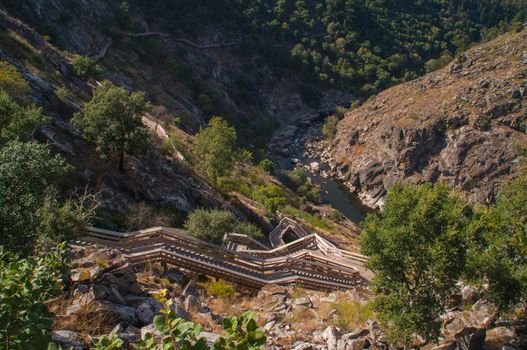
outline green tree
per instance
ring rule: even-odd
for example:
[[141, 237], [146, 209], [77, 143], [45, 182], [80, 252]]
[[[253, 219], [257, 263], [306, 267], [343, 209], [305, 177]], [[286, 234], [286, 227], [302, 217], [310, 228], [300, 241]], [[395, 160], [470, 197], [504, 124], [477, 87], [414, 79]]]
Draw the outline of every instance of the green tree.
[[145, 101], [144, 92], [128, 92], [123, 88], [113, 85], [110, 81], [105, 81], [96, 88], [92, 99], [81, 112], [75, 114], [72, 120], [73, 124], [87, 140], [95, 143], [97, 150], [104, 159], [115, 153], [119, 161], [119, 171], [124, 174], [124, 160], [125, 154], [142, 151], [146, 148], [148, 136], [147, 128], [143, 127], [141, 117], [150, 109], [150, 104]]
[[468, 261], [465, 278], [471, 281], [489, 284], [486, 290], [487, 298], [497, 306], [500, 312], [509, 310], [519, 302], [527, 303], [527, 170], [523, 169], [516, 178], [502, 189], [494, 206], [490, 208], [481, 208], [478, 212], [477, 218], [471, 224], [468, 236], [469, 238]]
[[28, 253], [32, 248], [37, 238], [36, 236], [37, 228], [41, 223], [37, 214], [38, 210], [42, 207], [50, 187], [59, 185], [71, 169], [62, 157], [57, 155], [53, 156], [48, 147], [34, 143], [24, 143], [17, 141], [11, 141], [0, 149], [0, 240], [7, 249]]
[[236, 143], [237, 137], [236, 130], [231, 126], [223, 118], [216, 116], [209, 121], [208, 126], [200, 130], [196, 137], [196, 142], [194, 150], [200, 162], [201, 166], [209, 177], [215, 181], [219, 177], [225, 174], [228, 170], [232, 169], [234, 163], [237, 158], [238, 153], [236, 149]]
[[32, 139], [35, 132], [44, 124], [50, 121], [50, 119], [42, 114], [42, 108], [31, 105], [25, 106], [20, 105], [11, 97], [6, 93], [0, 90], [0, 140], [18, 139], [24, 141], [28, 141]]
[[184, 225], [188, 234], [198, 238], [204, 240], [218, 244], [222, 242], [223, 238], [226, 233], [234, 233], [244, 234], [256, 239], [263, 237], [262, 232], [253, 224], [238, 221], [231, 212], [224, 210], [216, 210], [198, 209], [189, 215]]
[[447, 301], [464, 268], [466, 259], [465, 248], [465, 232], [471, 218], [471, 208], [461, 199], [450, 192], [445, 185], [425, 185], [415, 186], [406, 184], [394, 186], [388, 194], [383, 212], [375, 215], [369, 215], [364, 223], [361, 238], [361, 252], [369, 257], [367, 265], [375, 274], [371, 284], [372, 291], [375, 295], [374, 306], [382, 323], [386, 326], [392, 339], [408, 343], [414, 333], [419, 334], [428, 340], [433, 340], [439, 335], [440, 323], [438, 316], [444, 312]]
[[2, 246], [0, 249], [0, 348], [5, 349], [20, 350], [31, 349], [42, 349], [51, 339], [51, 328], [53, 315], [45, 304], [49, 299], [56, 296], [61, 292], [69, 266], [64, 249], [64, 245], [61, 245], [51, 253], [42, 257], [23, 259], [10, 252], [6, 252]]

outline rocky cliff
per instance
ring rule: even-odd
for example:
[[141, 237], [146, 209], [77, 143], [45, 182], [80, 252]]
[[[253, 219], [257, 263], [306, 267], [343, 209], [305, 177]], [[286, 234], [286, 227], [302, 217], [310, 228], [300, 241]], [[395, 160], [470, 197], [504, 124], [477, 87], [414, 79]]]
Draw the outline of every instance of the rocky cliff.
[[493, 200], [503, 180], [513, 176], [518, 162], [518, 147], [527, 144], [527, 30], [524, 25], [523, 30], [502, 36], [493, 41], [471, 49], [455, 58], [448, 66], [418, 79], [389, 89], [368, 100], [360, 107], [347, 113], [345, 117], [338, 125], [338, 131], [330, 152], [329, 161], [334, 175], [344, 181], [350, 189], [359, 193], [364, 202], [373, 207], [381, 206], [388, 189], [396, 182], [407, 181], [414, 183], [445, 181], [454, 189], [463, 193], [472, 201], [484, 202]]

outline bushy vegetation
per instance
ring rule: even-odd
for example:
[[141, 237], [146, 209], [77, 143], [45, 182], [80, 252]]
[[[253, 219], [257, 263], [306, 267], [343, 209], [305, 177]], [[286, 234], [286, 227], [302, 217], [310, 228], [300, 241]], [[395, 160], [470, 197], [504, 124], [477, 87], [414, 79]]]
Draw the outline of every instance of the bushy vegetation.
[[208, 295], [221, 298], [229, 298], [235, 295], [236, 290], [234, 286], [230, 283], [221, 279], [217, 279], [219, 280], [209, 281], [201, 285], [205, 288]]
[[26, 105], [22, 105], [17, 102], [9, 95], [4, 91], [0, 91], [0, 142], [10, 140], [17, 139], [23, 141], [28, 141], [32, 140], [35, 133], [40, 127], [50, 121], [50, 118], [43, 115], [42, 108], [30, 104]]
[[69, 268], [63, 245], [49, 254], [41, 257], [23, 259], [13, 253], [5, 251], [3, 247], [0, 248], [0, 347], [13, 350], [40, 349], [46, 346], [51, 340], [51, 328], [53, 315], [48, 309], [46, 302], [60, 293]]
[[17, 98], [22, 96], [29, 91], [29, 86], [21, 74], [17, 71], [15, 67], [4, 61], [0, 61], [0, 89], [6, 92], [10, 96]]
[[285, 195], [282, 189], [278, 186], [274, 184], [264, 185], [257, 186], [255, 190], [252, 194], [252, 198], [258, 202], [264, 205], [265, 209], [270, 213], [273, 214], [282, 207], [288, 203], [287, 197]]
[[332, 115], [325, 118], [322, 129], [322, 132], [326, 140], [333, 140], [336, 134], [337, 129], [337, 125], [339, 120], [336, 115]]
[[220, 350], [231, 350], [235, 349], [258, 350], [262, 348], [266, 340], [263, 330], [259, 328], [253, 318], [254, 314], [251, 312], [246, 312], [240, 317], [233, 317], [225, 318], [223, 322], [223, 327], [225, 331], [225, 337], [220, 337], [211, 348], [208, 347], [205, 339], [200, 337], [202, 326], [178, 318], [172, 306], [173, 302], [171, 299], [165, 299], [166, 295], [161, 295], [160, 300], [165, 304], [159, 315], [154, 318], [153, 324], [157, 332], [161, 334], [162, 341], [156, 340], [153, 334], [147, 333], [144, 339], [135, 344], [135, 348], [139, 350], [167, 350], [186, 349], [205, 350], [209, 349]]
[[414, 334], [419, 334], [429, 341], [434, 340], [439, 336], [440, 320], [437, 316], [443, 314], [447, 309], [450, 297], [459, 279], [485, 287], [484, 297], [495, 305], [499, 313], [508, 311], [527, 297], [527, 241], [525, 233], [527, 210], [527, 172], [524, 168], [515, 180], [503, 188], [495, 205], [473, 207], [442, 185], [397, 185], [391, 189], [382, 212], [368, 217], [365, 222], [361, 242], [362, 252], [369, 256], [368, 266], [376, 273], [370, 287], [375, 294], [374, 307], [380, 320], [388, 330], [392, 340], [410, 343]]
[[101, 67], [93, 60], [89, 57], [78, 55], [74, 55], [72, 61], [73, 69], [76, 75], [82, 79], [93, 78], [97, 77], [102, 71]]
[[320, 195], [319, 188], [313, 184], [305, 171], [301, 169], [294, 169], [294, 170], [285, 172], [282, 177], [283, 182], [296, 193], [305, 201], [309, 201], [315, 203], [320, 202]]
[[207, 127], [201, 129], [196, 136], [196, 142], [194, 151], [204, 172], [214, 181], [219, 177], [224, 175], [233, 168], [235, 161], [236, 163], [237, 153], [236, 143], [237, 137], [236, 130], [231, 126], [221, 117], [213, 117], [209, 122]]
[[235, 233], [244, 234], [255, 239], [259, 239], [263, 237], [261, 230], [257, 227], [249, 223], [239, 221], [231, 212], [224, 210], [216, 210], [198, 209], [189, 215], [184, 225], [188, 234], [200, 239], [219, 244], [221, 243], [225, 234], [230, 233]]
[[148, 138], [147, 129], [143, 126], [141, 118], [150, 108], [150, 104], [145, 99], [144, 92], [129, 92], [121, 87], [117, 87], [109, 81], [105, 81], [94, 90], [93, 96], [81, 112], [75, 114], [72, 120], [73, 124], [87, 140], [95, 143], [98, 152], [102, 158], [107, 158], [114, 154], [118, 156], [118, 170], [124, 174], [124, 160], [125, 154], [141, 152], [145, 150]]

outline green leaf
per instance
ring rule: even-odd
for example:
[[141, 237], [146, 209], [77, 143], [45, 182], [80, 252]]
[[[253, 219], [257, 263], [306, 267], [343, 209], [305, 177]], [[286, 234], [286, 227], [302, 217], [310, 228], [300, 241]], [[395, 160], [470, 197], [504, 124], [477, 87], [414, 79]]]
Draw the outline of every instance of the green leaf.
[[158, 331], [162, 333], [165, 332], [166, 328], [165, 323], [165, 319], [163, 315], [156, 315], [154, 318], [153, 322], [154, 328]]

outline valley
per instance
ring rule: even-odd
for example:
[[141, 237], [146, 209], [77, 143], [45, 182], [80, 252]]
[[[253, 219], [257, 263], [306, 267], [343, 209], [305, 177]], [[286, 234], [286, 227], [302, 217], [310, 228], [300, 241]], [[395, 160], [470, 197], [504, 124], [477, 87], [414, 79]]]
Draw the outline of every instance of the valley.
[[424, 0], [420, 1], [370, 0], [195, 0], [0, 0], [0, 350], [125, 350], [290, 350], [519, 350], [527, 347], [527, 88], [527, 2], [523, 0]]

